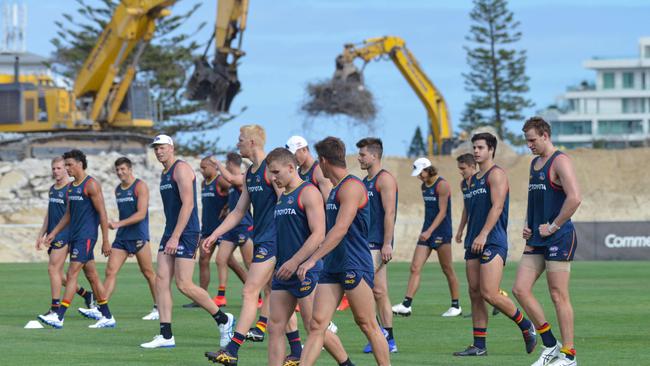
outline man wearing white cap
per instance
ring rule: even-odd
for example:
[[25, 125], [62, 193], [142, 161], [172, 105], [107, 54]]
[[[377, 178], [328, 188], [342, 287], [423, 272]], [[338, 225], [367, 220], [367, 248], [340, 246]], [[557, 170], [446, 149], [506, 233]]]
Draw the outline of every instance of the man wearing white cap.
[[459, 290], [458, 281], [453, 268], [452, 261], [451, 243], [452, 233], [450, 187], [447, 181], [438, 175], [438, 171], [427, 158], [419, 158], [413, 164], [412, 176], [417, 176], [422, 182], [421, 187], [425, 208], [425, 217], [421, 233], [412, 258], [409, 281], [405, 297], [402, 303], [393, 306], [392, 311], [398, 315], [408, 316], [412, 314], [411, 305], [413, 298], [419, 287], [422, 268], [433, 250], [437, 252], [440, 266], [447, 280], [451, 296], [451, 307], [441, 316], [450, 317], [461, 315], [462, 311], [459, 302]]
[[307, 140], [301, 136], [291, 136], [286, 143], [285, 147], [295, 155], [300, 165], [299, 168], [299, 174], [302, 180], [312, 183], [319, 189], [325, 201], [327, 199], [332, 188], [331, 182], [327, 179], [324, 176], [318, 161], [313, 157], [309, 149]]
[[199, 243], [200, 229], [197, 205], [196, 176], [190, 165], [183, 161], [175, 158], [173, 141], [168, 135], [157, 135], [151, 145], [159, 162], [163, 165], [164, 169], [161, 175], [160, 190], [166, 221], [165, 229], [161, 241], [157, 258], [156, 298], [158, 302], [160, 318], [160, 335], [155, 336], [152, 341], [140, 345], [144, 348], [165, 348], [176, 347], [171, 327], [172, 307], [171, 281], [173, 276], [179, 291], [210, 313], [216, 322], [221, 334], [220, 346], [225, 346], [231, 337], [234, 320], [233, 315], [221, 311], [205, 290], [193, 283], [194, 260]]

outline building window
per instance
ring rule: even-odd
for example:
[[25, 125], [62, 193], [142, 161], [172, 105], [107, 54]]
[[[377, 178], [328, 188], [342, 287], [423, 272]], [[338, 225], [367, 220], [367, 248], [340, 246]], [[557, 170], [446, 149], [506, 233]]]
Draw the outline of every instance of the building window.
[[626, 89], [633, 89], [634, 87], [634, 73], [630, 72], [624, 72], [623, 75], [623, 88]]
[[622, 113], [645, 113], [645, 100], [642, 98], [622, 98]]
[[647, 45], [643, 48], [645, 48], [645, 58], [650, 58], [650, 46], [648, 45]]
[[643, 72], [641, 74], [641, 89], [646, 89], [646, 74], [647, 73]]
[[591, 121], [552, 121], [551, 124], [552, 131], [552, 135], [558, 136], [563, 135], [592, 135], [592, 126]]
[[617, 121], [609, 120], [602, 120], [598, 122], [598, 135], [622, 135], [639, 134], [643, 133], [643, 125], [641, 120], [621, 120]]
[[614, 89], [615, 85], [615, 74], [612, 72], [606, 72], [604, 73], [603, 74], [603, 89]]

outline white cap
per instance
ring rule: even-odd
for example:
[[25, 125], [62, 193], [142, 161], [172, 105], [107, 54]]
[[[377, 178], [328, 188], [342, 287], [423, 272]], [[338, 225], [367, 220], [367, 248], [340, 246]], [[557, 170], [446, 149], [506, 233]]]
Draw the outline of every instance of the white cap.
[[432, 164], [430, 160], [426, 158], [419, 158], [414, 161], [413, 166], [413, 170], [411, 174], [411, 176], [417, 176], [426, 168], [432, 166]]
[[288, 140], [285, 146], [291, 153], [295, 154], [297, 150], [301, 148], [309, 146], [308, 145], [308, 143], [306, 139], [301, 136], [291, 136]]
[[173, 146], [174, 146], [172, 138], [170, 136], [163, 134], [156, 136], [153, 141], [150, 145], [152, 147], [156, 145], [163, 145], [167, 144]]

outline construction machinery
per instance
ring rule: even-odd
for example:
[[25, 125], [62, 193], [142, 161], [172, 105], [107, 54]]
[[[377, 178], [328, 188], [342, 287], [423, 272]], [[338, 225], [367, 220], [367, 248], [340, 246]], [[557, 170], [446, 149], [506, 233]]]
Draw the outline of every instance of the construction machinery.
[[[217, 13], [215, 29], [203, 55], [195, 61], [195, 68], [186, 88], [186, 96], [189, 100], [198, 101], [205, 101], [209, 111], [217, 113], [227, 113], [234, 97], [240, 91], [241, 85], [237, 75], [238, 59], [245, 55], [241, 48], [248, 12], [248, 0], [219, 0], [217, 6]], [[215, 49], [213, 59], [209, 62], [207, 55], [213, 39]]]
[[429, 129], [427, 142], [429, 155], [440, 154], [449, 154], [452, 146], [452, 126], [447, 105], [442, 95], [424, 72], [414, 56], [406, 46], [404, 40], [395, 36], [387, 36], [378, 38], [370, 38], [359, 44], [346, 44], [342, 54], [336, 58], [336, 69], [333, 79], [357, 83], [363, 82], [361, 71], [354, 64], [355, 59], [361, 59], [365, 63], [388, 56], [404, 77], [426, 108], [429, 121]]
[[[13, 81], [7, 83], [7, 76], [0, 77], [0, 132], [33, 133], [10, 140], [6, 140], [0, 145], [1, 159], [18, 159], [26, 157], [54, 155], [73, 146], [82, 146], [98, 152], [116, 149], [126, 152], [142, 150], [151, 137], [133, 131], [144, 131], [152, 127], [156, 110], [148, 86], [134, 81], [137, 65], [146, 45], [154, 35], [157, 20], [170, 14], [169, 8], [176, 0], [123, 0], [116, 8], [109, 23], [104, 28], [93, 49], [78, 72], [72, 90], [54, 83], [54, 79], [46, 73], [41, 75], [20, 75], [20, 59], [16, 57]], [[132, 58], [126, 67], [125, 62], [132, 53]]]

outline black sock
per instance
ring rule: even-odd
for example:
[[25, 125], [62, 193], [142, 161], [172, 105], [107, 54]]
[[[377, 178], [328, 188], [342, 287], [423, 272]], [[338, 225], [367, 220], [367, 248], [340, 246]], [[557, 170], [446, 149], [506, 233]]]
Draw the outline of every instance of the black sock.
[[457, 308], [457, 310], [460, 306], [459, 303], [459, 299], [452, 299], [451, 304], [451, 305], [453, 308]]
[[163, 337], [165, 339], [171, 339], [172, 337], [172, 330], [171, 323], [160, 323], [160, 333]]
[[87, 292], [86, 291], [83, 287], [80, 286], [78, 290], [75, 292], [80, 296], [85, 297]]
[[411, 306], [413, 299], [410, 297], [405, 297], [402, 304], [406, 307], [411, 307]]
[[99, 310], [105, 318], [112, 318], [112, 315], [109, 309], [107, 300], [101, 300], [97, 302]]
[[226, 314], [220, 310], [219, 310], [214, 314], [212, 314], [213, 319], [218, 323], [216, 324], [224, 324], [228, 322], [228, 318]]
[[60, 306], [60, 299], [54, 299], [53, 297], [51, 304], [51, 311], [53, 312], [57, 312]]
[[387, 331], [388, 335], [386, 338], [388, 340], [392, 340], [393, 338], [393, 328], [391, 327], [385, 327], [384, 329]]
[[349, 358], [344, 361], [345, 362], [339, 363], [339, 366], [354, 366], [354, 365]]
[[153, 309], [158, 309], [157, 304], [153, 304]]

